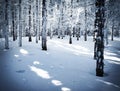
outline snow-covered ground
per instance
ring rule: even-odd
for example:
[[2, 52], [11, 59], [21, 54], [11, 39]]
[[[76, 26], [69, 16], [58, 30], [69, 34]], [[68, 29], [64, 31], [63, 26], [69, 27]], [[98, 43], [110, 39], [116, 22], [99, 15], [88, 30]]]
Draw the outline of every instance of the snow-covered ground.
[[28, 42], [28, 38], [23, 38], [23, 47], [18, 47], [18, 41], [14, 42], [10, 41], [10, 49], [8, 50], [0, 50], [0, 91], [120, 91], [120, 40], [118, 39], [114, 41], [109, 41], [109, 45], [105, 46], [105, 57], [104, 64], [105, 62], [105, 67], [104, 69], [105, 73], [103, 77], [97, 77], [95, 71], [96, 67], [96, 62], [93, 58], [93, 48], [94, 43], [92, 39], [92, 37], [88, 37], [88, 41], [84, 41], [82, 36], [79, 41], [77, 41], [76, 38], [73, 38], [73, 44], [69, 44], [68, 36], [64, 39], [58, 39], [57, 37], [53, 37], [52, 41], [48, 38], [47, 42], [47, 46], [48, 50], [46, 51], [42, 51], [41, 48], [41, 41], [37, 44], [35, 43], [35, 39], [34, 37], [33, 42]]

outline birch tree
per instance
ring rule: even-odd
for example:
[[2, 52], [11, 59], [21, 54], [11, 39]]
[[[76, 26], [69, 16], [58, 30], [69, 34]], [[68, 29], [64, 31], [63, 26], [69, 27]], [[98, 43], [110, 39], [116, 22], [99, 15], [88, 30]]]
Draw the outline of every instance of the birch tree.
[[85, 1], [85, 5], [84, 3], [85, 7], [84, 5], [85, 13], [85, 25], [84, 36], [84, 40], [87, 41], [87, 13], [86, 4], [86, 0]]
[[9, 37], [8, 24], [8, 0], [5, 0], [5, 27], [4, 25], [5, 32], [4, 30], [5, 34], [4, 32], [5, 36], [4, 34], [5, 38], [5, 49], [9, 49]]
[[38, 17], [39, 21], [39, 27], [38, 30], [39, 28], [38, 33], [38, 38], [40, 41], [40, 37], [41, 27], [41, 13], [42, 15], [41, 10], [41, 0], [38, 0], [38, 11], [39, 11], [38, 15], [39, 19]]
[[8, 29], [10, 33], [10, 37], [11, 36], [12, 24], [12, 3], [11, 5], [12, 1], [10, 0], [8, 0]]
[[38, 6], [39, 6], [38, 0], [36, 0], [36, 43], [38, 43], [38, 36], [39, 24], [38, 13], [39, 15], [38, 11], [39, 13], [38, 9], [39, 10]]
[[32, 28], [31, 20], [32, 22], [31, 15], [31, 0], [27, 1], [29, 2], [29, 42], [33, 41], [32, 40], [31, 33], [31, 26]]
[[[12, 8], [12, 29], [13, 41], [15, 41], [15, 5], [13, 5]], [[12, 3], [14, 3], [13, 0]]]
[[104, 32], [103, 28], [104, 30], [105, 16], [105, 0], [102, 0], [102, 3], [100, 0], [96, 0], [95, 4], [96, 8], [95, 17], [96, 15], [95, 23], [95, 27], [97, 34], [95, 43], [95, 47], [94, 50], [95, 48], [94, 52], [95, 52], [94, 56], [96, 60], [96, 76], [103, 76], [104, 72], [104, 59], [103, 61], [104, 57]]
[[21, 13], [22, 15], [21, 10], [21, 4], [22, 0], [19, 0], [19, 47], [23, 46], [22, 45], [22, 20]]
[[42, 0], [42, 50], [47, 50], [47, 41], [46, 32], [47, 18], [46, 19], [47, 15], [47, 8], [46, 10], [47, 5], [46, 7], [47, 3], [46, 0]]
[[70, 35], [69, 33], [70, 37], [69, 40], [69, 44], [72, 44], [72, 28], [73, 30], [72, 23], [72, 12], [73, 4], [72, 6], [73, 0], [71, 0], [71, 10], [70, 21], [71, 25], [70, 23], [70, 29], [69, 27], [70, 31]]
[[64, 36], [64, 27], [63, 23], [64, 19], [64, 7], [65, 1], [62, 0], [61, 3], [61, 30], [62, 34], [61, 32], [62, 36], [62, 40]]

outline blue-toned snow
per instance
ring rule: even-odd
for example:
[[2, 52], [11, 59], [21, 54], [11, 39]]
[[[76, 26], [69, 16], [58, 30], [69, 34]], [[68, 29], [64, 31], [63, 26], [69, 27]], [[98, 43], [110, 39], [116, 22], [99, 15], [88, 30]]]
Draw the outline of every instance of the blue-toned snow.
[[48, 50], [46, 51], [42, 51], [41, 48], [41, 39], [38, 44], [35, 43], [35, 39], [34, 37], [32, 42], [28, 42], [28, 38], [23, 38], [23, 45], [22, 47], [18, 47], [18, 41], [13, 42], [11, 38], [10, 41], [10, 49], [8, 50], [3, 49], [4, 47], [3, 48], [4, 39], [2, 39], [0, 51], [0, 91], [120, 91], [120, 43], [120, 39], [117, 38], [115, 41], [109, 41], [109, 45], [105, 45], [105, 60], [104, 58], [105, 67], [104, 69], [105, 73], [103, 77], [97, 77], [95, 72], [96, 62], [93, 58], [93, 51], [94, 43], [92, 37], [88, 37], [88, 41], [84, 41], [82, 36], [78, 42], [74, 37], [72, 44], [69, 44], [69, 37], [65, 37], [64, 39], [58, 39], [58, 38], [54, 36], [52, 40], [48, 38], [47, 39], [47, 46]]

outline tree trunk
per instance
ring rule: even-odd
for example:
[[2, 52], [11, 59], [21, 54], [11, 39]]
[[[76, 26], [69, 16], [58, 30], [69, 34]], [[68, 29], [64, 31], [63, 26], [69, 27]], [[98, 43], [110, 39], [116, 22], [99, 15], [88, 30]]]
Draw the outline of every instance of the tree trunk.
[[60, 13], [61, 11], [60, 18], [61, 22], [60, 23], [61, 34], [62, 40], [64, 36], [64, 25], [63, 27], [64, 23], [63, 25], [64, 14], [63, 10], [64, 6], [64, 1], [62, 1], [61, 4], [61, 9]]
[[[61, 21], [59, 17], [58, 29], [58, 38], [60, 38], [61, 30], [60, 32], [61, 25]], [[60, 15], [60, 17], [61, 17], [61, 16]]]
[[13, 37], [13, 41], [15, 41], [15, 27], [14, 18], [15, 14], [14, 13], [15, 11], [13, 6], [12, 15], [12, 31]]
[[52, 39], [53, 35], [53, 31], [52, 24], [50, 26], [50, 39]]
[[84, 41], [87, 41], [87, 15], [86, 4], [86, 0], [85, 2], [85, 28], [84, 32], [85, 30], [84, 37]]
[[36, 43], [38, 43], [38, 32], [39, 28], [38, 15], [38, 11], [39, 13], [38, 8], [38, 0], [36, 0], [36, 13], [35, 11], [36, 15], [35, 13], [36, 17], [36, 20], [35, 18], [36, 22], [35, 21], [36, 25], [35, 23], [36, 26]]
[[114, 19], [113, 21], [111, 34], [111, 41], [115, 40], [113, 39], [114, 35]]
[[[16, 41], [17, 39], [17, 27], [18, 21], [17, 23], [17, 18], [19, 18], [19, 10], [18, 12], [19, 7], [16, 5], [15, 4], [14, 11], [14, 36]], [[18, 15], [18, 16], [17, 17], [17, 15]]]
[[32, 40], [31, 33], [31, 25], [32, 27], [31, 20], [32, 20], [31, 17], [31, 0], [29, 0], [29, 42], [33, 41]]
[[9, 25], [8, 29], [10, 33], [10, 36], [13, 36], [11, 35], [12, 29], [12, 7], [11, 2], [12, 4], [11, 0], [8, 0], [8, 25]]
[[8, 24], [8, 0], [5, 0], [5, 27], [4, 25], [5, 29], [4, 27], [5, 31], [5, 49], [9, 49], [9, 37]]
[[105, 9], [104, 11], [105, 7], [105, 0], [102, 0], [102, 3], [101, 0], [96, 0], [95, 4], [96, 6], [95, 19], [96, 17], [95, 22], [95, 29], [97, 30], [95, 30], [97, 33], [94, 49], [94, 57], [96, 60], [96, 76], [103, 76], [104, 72], [104, 60], [103, 62], [104, 58], [104, 32], [103, 28], [104, 30], [105, 16]]
[[69, 40], [69, 44], [72, 44], [72, 33], [71, 32], [72, 28], [70, 31], [69, 37], [70, 36]]
[[43, 4], [42, 9], [42, 28], [43, 26], [42, 30], [43, 28], [42, 33], [42, 50], [47, 50], [47, 41], [46, 34], [46, 30], [47, 18], [46, 20], [47, 15], [46, 4], [46, 0], [42, 0], [42, 6]]
[[[72, 16], [73, 12], [72, 10], [73, 6], [73, 0], [71, 0], [71, 10], [70, 21], [71, 25], [70, 26], [72, 27], [69, 28], [70, 34], [69, 32], [70, 35], [69, 44], [72, 44], [72, 33], [73, 29], [72, 22], [73, 16], [72, 18], [73, 14]], [[71, 28], [71, 29], [70, 30], [70, 28]]]
[[21, 12], [21, 0], [19, 0], [19, 47], [23, 46], [22, 45], [22, 24], [21, 21], [22, 23]]
[[80, 37], [80, 28], [77, 28], [76, 32], [77, 38], [78, 41]]
[[107, 46], [108, 44], [108, 29], [106, 28], [104, 32], [105, 39], [106, 43]]
[[41, 10], [41, 2], [42, 1], [38, 0], [38, 8], [39, 14], [38, 12], [39, 22], [39, 26], [38, 30], [39, 28], [38, 35], [39, 38], [38, 38], [40, 41], [40, 37], [41, 27], [41, 14], [40, 16], [41, 12], [40, 14]]
[[75, 27], [73, 27], [73, 37], [75, 37], [76, 31], [75, 32]]

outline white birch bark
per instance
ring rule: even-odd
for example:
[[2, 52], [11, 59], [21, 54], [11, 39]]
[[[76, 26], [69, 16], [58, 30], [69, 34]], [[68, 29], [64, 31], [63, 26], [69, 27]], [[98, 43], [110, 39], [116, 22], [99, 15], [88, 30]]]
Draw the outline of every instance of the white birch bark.
[[38, 34], [39, 26], [39, 22], [38, 19], [39, 21], [38, 16], [38, 11], [39, 13], [38, 8], [38, 4], [39, 6], [38, 0], [36, 0], [36, 43], [38, 43]]

